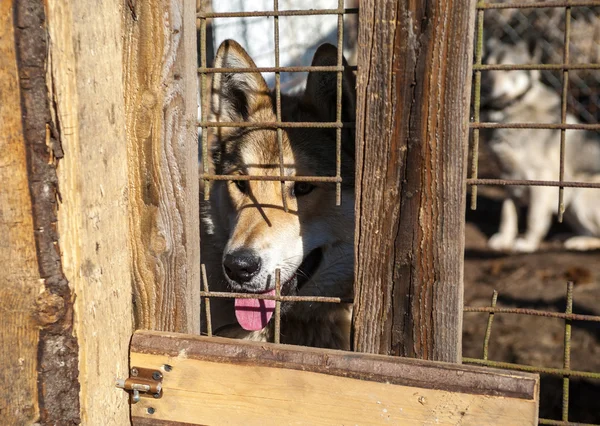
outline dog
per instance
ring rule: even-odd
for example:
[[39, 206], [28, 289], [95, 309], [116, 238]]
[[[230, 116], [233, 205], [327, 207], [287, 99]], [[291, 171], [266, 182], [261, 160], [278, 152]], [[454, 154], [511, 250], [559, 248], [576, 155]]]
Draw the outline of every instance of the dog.
[[[481, 105], [483, 120], [501, 123], [529, 122], [534, 123], [556, 123], [561, 117], [561, 97], [541, 81], [541, 75], [539, 70], [504, 71], [494, 70], [483, 72]], [[501, 178], [507, 179], [559, 181], [560, 130], [544, 129], [496, 129], [489, 132], [482, 132], [483, 139], [500, 167]], [[535, 252], [548, 232], [554, 215], [558, 212], [558, 188], [541, 186], [508, 186], [508, 196], [503, 203], [499, 231], [489, 239], [488, 244], [491, 249], [498, 251]], [[600, 189], [564, 188], [565, 221], [579, 234], [565, 241], [565, 248], [573, 250], [590, 250], [600, 248]], [[569, 181], [600, 182], [600, 139], [590, 132], [567, 130], [566, 135], [566, 151], [564, 167], [564, 180]], [[534, 45], [523, 42], [512, 45], [493, 39], [487, 44], [487, 64], [519, 64], [540, 63], [541, 53]], [[524, 236], [518, 237], [518, 217], [516, 203], [528, 204], [526, 230]], [[567, 123], [579, 123], [570, 113], [567, 117]]]
[[[341, 145], [342, 206], [336, 206], [336, 183], [323, 183], [238, 180], [211, 182], [210, 201], [202, 206], [202, 260], [205, 265], [210, 290], [257, 294], [275, 294], [275, 270], [280, 269], [281, 295], [340, 297], [346, 299], [352, 298], [354, 266], [354, 129], [343, 128]], [[210, 136], [211, 172], [222, 175], [247, 175], [280, 176], [279, 147], [276, 129], [237, 127], [219, 127]], [[281, 343], [338, 349], [350, 349], [351, 303], [281, 302]], [[277, 118], [276, 94], [270, 90], [260, 73], [226, 73], [215, 73], [212, 78], [210, 100], [210, 120], [218, 123], [245, 122], [275, 122]], [[287, 128], [281, 130], [284, 172], [285, 176], [334, 176], [336, 172], [336, 130], [331, 128]], [[275, 301], [244, 299], [231, 300], [211, 298], [212, 327], [216, 335], [258, 341], [271, 341], [274, 335], [273, 312]], [[281, 93], [281, 121], [286, 122], [336, 122], [337, 72], [309, 72], [304, 93], [292, 96]], [[227, 39], [218, 48], [214, 68], [256, 68], [255, 63], [237, 42]], [[354, 74], [348, 69], [342, 77], [342, 122], [355, 122], [356, 92]], [[337, 66], [337, 47], [325, 43], [316, 50], [312, 66]], [[287, 212], [283, 203], [282, 190], [286, 195]]]

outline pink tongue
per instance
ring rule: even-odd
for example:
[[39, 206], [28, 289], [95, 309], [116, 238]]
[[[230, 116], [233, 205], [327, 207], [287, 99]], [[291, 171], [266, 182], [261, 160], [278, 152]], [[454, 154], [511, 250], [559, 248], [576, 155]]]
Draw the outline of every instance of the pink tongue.
[[[242, 328], [249, 331], [260, 330], [266, 326], [273, 314], [276, 302], [272, 300], [244, 299], [235, 299], [235, 312], [238, 322]], [[272, 290], [263, 294], [267, 295], [274, 295], [276, 290]]]

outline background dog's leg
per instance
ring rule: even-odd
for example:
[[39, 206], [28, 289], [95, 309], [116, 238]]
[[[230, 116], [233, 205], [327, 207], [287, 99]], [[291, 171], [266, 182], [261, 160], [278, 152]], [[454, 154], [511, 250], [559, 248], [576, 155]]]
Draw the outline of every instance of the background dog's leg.
[[515, 241], [513, 249], [517, 252], [534, 252], [538, 247], [540, 243], [547, 234], [550, 227], [557, 200], [557, 190], [553, 187], [543, 187], [539, 186], [530, 188], [530, 200], [527, 218], [527, 229], [525, 235]]
[[487, 245], [493, 250], [500, 251], [512, 249], [513, 245], [518, 234], [518, 216], [516, 206], [512, 198], [506, 198], [503, 203], [499, 231], [490, 238]]
[[576, 236], [570, 238], [566, 240], [564, 245], [566, 249], [579, 251], [598, 250], [600, 249], [600, 238], [596, 237], [588, 236]]

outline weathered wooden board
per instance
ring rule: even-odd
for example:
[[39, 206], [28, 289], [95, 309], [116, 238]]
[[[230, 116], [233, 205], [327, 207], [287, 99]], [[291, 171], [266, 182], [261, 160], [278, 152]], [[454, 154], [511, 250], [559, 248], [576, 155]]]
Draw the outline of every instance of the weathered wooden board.
[[241, 424], [245, 425], [284, 424], [398, 424], [537, 425], [539, 377], [535, 375], [451, 364], [346, 352], [167, 333], [137, 332], [133, 337], [131, 347], [131, 366], [163, 369], [163, 398], [157, 399], [144, 397], [132, 407], [133, 425], [188, 424]]
[[129, 235], [132, 262], [136, 328], [196, 333], [200, 332], [200, 268], [197, 118], [197, 100], [195, 0], [150, 0], [125, 3], [123, 10], [124, 32], [126, 139], [121, 141], [127, 146], [129, 169]]
[[[94, 2], [83, 0], [48, 1], [47, 8], [47, 26], [49, 37], [48, 89], [53, 92], [48, 97], [53, 100], [52, 123], [63, 152], [57, 171], [61, 201], [58, 211], [58, 244], [65, 276], [74, 293], [74, 332], [79, 343], [78, 360], [79, 376], [73, 379], [79, 383], [80, 419], [83, 424], [126, 424], [129, 420], [128, 399], [114, 385], [115, 377], [128, 376], [127, 346], [133, 329], [131, 274], [129, 259], [128, 229], [127, 149], [125, 132], [124, 87], [122, 79], [123, 56], [121, 0]], [[58, 417], [55, 421], [64, 425], [68, 419]]]
[[465, 174], [475, 1], [436, 0], [432, 1], [392, 2], [381, 0], [365, 0], [360, 2], [357, 134], [357, 173], [354, 347], [356, 351], [414, 357], [440, 361], [461, 362], [465, 187]]
[[13, 5], [11, 1], [1, 1], [0, 6], [0, 183], [0, 260], [0, 325], [0, 358], [2, 365], [0, 376], [0, 388], [8, 390], [0, 400], [0, 413], [5, 424], [30, 424], [38, 419], [39, 411], [37, 396], [37, 356], [39, 329], [35, 314], [36, 300], [43, 287], [38, 269], [31, 201], [29, 192], [26, 149], [21, 119], [21, 104], [14, 30]]

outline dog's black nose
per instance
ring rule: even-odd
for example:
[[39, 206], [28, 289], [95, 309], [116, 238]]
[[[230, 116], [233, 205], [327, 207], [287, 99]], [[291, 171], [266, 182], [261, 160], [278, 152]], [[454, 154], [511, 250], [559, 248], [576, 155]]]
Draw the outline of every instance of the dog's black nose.
[[260, 271], [261, 265], [261, 258], [255, 254], [255, 252], [248, 250], [238, 250], [228, 254], [226, 254], [223, 261], [224, 268], [227, 275], [230, 279], [238, 283], [247, 283]]

